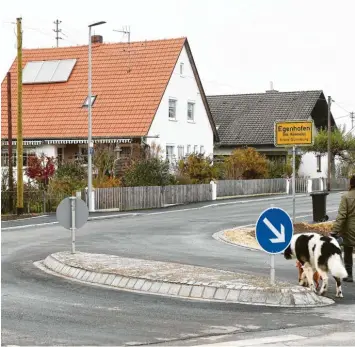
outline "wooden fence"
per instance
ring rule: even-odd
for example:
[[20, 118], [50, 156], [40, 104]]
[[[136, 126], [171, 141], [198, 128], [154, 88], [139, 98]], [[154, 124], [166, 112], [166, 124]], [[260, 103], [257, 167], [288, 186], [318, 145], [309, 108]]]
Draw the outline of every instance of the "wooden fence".
[[[212, 184], [197, 184], [195, 185], [177, 185], [161, 187], [160, 186], [130, 187], [100, 188], [95, 190], [95, 210], [101, 210], [118, 209], [122, 211], [157, 208], [175, 204], [184, 204], [197, 202], [212, 201], [213, 189]], [[216, 197], [226, 197], [261, 194], [292, 194], [292, 180], [288, 180], [281, 178], [279, 179], [236, 180], [221, 180], [216, 183]], [[296, 193], [308, 193], [311, 191], [325, 190], [327, 179], [321, 179], [296, 178]], [[331, 190], [348, 190], [349, 180], [345, 178], [332, 180]], [[86, 200], [84, 191], [81, 197]]]
[[[350, 183], [350, 179], [346, 178], [335, 178], [331, 179], [331, 190], [338, 190], [342, 191], [350, 189], [349, 188]], [[326, 189], [328, 180], [327, 178], [324, 178], [324, 189]]]
[[161, 186], [129, 187], [101, 188], [95, 190], [95, 210], [119, 209], [121, 211], [125, 211], [139, 209], [159, 208], [171, 204], [182, 204], [212, 200], [212, 186], [209, 184], [200, 184], [196, 185], [180, 185], [160, 187]]
[[232, 196], [245, 195], [264, 194], [275, 193], [286, 193], [286, 180], [282, 178], [279, 179], [266, 179], [244, 180], [222, 180], [217, 182], [217, 196], [220, 197]]
[[163, 187], [163, 197], [164, 205], [175, 204], [182, 204], [187, 203], [207, 201], [212, 200], [212, 188], [211, 184], [193, 184], [191, 185], [175, 185], [167, 186]]

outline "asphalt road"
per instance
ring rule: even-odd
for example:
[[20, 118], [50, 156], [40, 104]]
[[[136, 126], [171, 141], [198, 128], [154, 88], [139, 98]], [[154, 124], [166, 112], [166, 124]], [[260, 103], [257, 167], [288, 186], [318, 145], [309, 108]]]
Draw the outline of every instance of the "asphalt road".
[[[133, 293], [106, 289], [80, 284], [46, 274], [34, 267], [33, 262], [44, 258], [51, 253], [70, 249], [70, 232], [57, 225], [48, 225], [18, 229], [2, 230], [2, 345], [133, 345], [152, 344], [177, 345], [197, 343], [206, 343], [206, 339], [221, 337], [227, 339], [239, 337], [245, 334], [293, 328], [332, 324], [343, 327], [345, 321], [355, 320], [355, 297], [354, 284], [343, 283], [345, 298], [332, 307], [302, 310], [283, 309], [231, 304], [209, 303]], [[204, 266], [232, 271], [268, 274], [269, 257], [263, 253], [243, 249], [216, 241], [211, 237], [214, 232], [239, 225], [254, 224], [261, 211], [272, 204], [292, 212], [292, 199], [270, 200], [260, 198], [232, 201], [223, 205], [208, 207], [204, 205], [184, 206], [182, 212], [177, 208], [122, 218], [90, 221], [77, 232], [77, 250], [88, 252], [102, 253]], [[282, 280], [297, 282], [297, 273], [294, 263], [276, 256], [276, 276]], [[298, 220], [312, 220], [311, 197], [297, 197], [297, 210]], [[340, 194], [331, 194], [328, 198], [328, 211], [335, 211], [329, 214], [334, 217], [340, 201]], [[332, 283], [329, 295], [334, 298], [335, 289]]]

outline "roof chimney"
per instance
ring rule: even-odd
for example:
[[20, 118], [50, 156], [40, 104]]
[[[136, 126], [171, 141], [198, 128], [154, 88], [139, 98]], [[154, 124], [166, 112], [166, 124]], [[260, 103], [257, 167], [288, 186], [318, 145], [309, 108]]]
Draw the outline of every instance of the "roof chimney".
[[92, 44], [99, 43], [103, 43], [103, 36], [101, 35], [92, 35], [91, 38], [91, 42]]
[[273, 88], [273, 83], [274, 82], [270, 81], [270, 90], [266, 90], [266, 93], [277, 93], [278, 91]]

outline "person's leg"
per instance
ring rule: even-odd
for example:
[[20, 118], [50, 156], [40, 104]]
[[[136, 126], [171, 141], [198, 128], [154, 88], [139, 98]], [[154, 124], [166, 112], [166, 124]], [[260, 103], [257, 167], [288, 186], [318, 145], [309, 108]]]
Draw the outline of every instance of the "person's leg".
[[344, 246], [344, 264], [348, 274], [348, 277], [344, 278], [343, 281], [348, 282], [353, 282], [353, 275], [352, 271], [353, 267], [353, 247], [348, 246]]

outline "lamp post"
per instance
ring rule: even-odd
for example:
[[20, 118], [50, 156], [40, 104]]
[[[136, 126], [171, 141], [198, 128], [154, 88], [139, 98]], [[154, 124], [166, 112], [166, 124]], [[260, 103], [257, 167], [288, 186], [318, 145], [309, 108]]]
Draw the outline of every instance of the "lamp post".
[[91, 103], [92, 99], [92, 90], [91, 92], [92, 84], [92, 56], [91, 33], [91, 28], [106, 23], [105, 21], [100, 21], [89, 25], [89, 41], [88, 46], [89, 44], [88, 61], [88, 207], [90, 212], [92, 212], [94, 208], [92, 201], [92, 157], [93, 151], [92, 130], [92, 107]]

